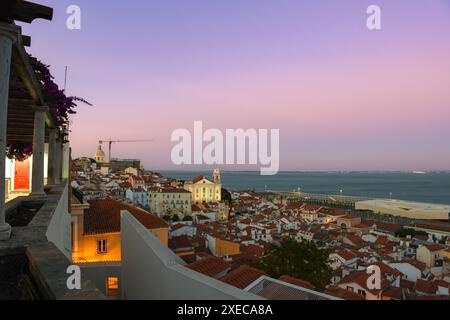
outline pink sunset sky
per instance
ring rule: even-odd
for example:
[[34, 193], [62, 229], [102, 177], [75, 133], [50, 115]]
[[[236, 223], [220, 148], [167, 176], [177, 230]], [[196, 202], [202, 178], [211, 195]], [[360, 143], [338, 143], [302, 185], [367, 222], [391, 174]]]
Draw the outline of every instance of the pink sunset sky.
[[[94, 107], [80, 105], [73, 119], [71, 142], [74, 156], [93, 156], [100, 139], [156, 139], [153, 143], [113, 145], [113, 157], [140, 158], [148, 169], [174, 169], [193, 170], [205, 167], [176, 167], [171, 163], [170, 152], [174, 144], [170, 140], [171, 132], [178, 128], [192, 129], [194, 120], [202, 120], [205, 128], [253, 128], [280, 129], [280, 170], [450, 170], [450, 0], [444, 0], [313, 0], [205, 0], [59, 1], [36, 1], [54, 8], [53, 22], [37, 21], [30, 26], [24, 26], [24, 33], [32, 36], [31, 53], [50, 65], [58, 83], [63, 84], [64, 66], [69, 66], [68, 94], [82, 97], [93, 103]], [[369, 31], [366, 26], [366, 9], [373, 3], [382, 8], [382, 31]], [[67, 7], [72, 4], [80, 6], [82, 13], [82, 30], [68, 30], [65, 25]], [[258, 169], [240, 166], [228, 169]]]

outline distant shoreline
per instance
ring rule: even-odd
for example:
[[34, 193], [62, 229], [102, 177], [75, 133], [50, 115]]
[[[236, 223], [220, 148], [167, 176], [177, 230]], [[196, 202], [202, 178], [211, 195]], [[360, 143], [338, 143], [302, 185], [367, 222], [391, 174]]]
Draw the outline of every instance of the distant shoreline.
[[[340, 173], [344, 174], [359, 173], [365, 173], [369, 174], [374, 173], [398, 173], [411, 174], [418, 175], [419, 173], [414, 171], [394, 170], [364, 170], [358, 171], [334, 170], [322, 170], [324, 171], [316, 170], [301, 170], [297, 171], [293, 170], [280, 170], [277, 174], [286, 173]], [[187, 170], [179, 169], [181, 170], [173, 169], [152, 169], [147, 171], [160, 172], [183, 172], [187, 173], [196, 172], [202, 173], [212, 171], [209, 169], [203, 169]], [[226, 173], [260, 173], [260, 170], [221, 170], [221, 172]], [[431, 170], [419, 174], [434, 174], [441, 173], [450, 174], [450, 170]]]
[[[285, 171], [273, 176], [261, 176], [258, 171], [226, 171], [221, 171], [223, 187], [232, 190], [255, 190], [259, 192], [270, 190], [284, 192], [300, 191], [304, 193], [328, 195], [337, 195], [375, 199], [395, 199], [423, 203], [450, 205], [450, 172], [430, 172], [426, 174], [416, 174], [412, 172], [392, 171], [355, 171], [351, 172], [335, 171], [320, 172], [314, 171]], [[205, 170], [194, 170], [190, 171], [174, 170], [161, 170], [160, 173], [167, 177], [178, 179], [192, 179], [199, 175], [210, 176], [213, 171]]]

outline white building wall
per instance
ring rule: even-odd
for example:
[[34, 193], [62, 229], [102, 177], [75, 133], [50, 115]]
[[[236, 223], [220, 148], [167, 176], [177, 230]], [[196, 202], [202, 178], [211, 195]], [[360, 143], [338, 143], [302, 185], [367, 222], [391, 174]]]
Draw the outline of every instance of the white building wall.
[[122, 282], [123, 298], [135, 300], [258, 300], [262, 298], [239, 289], [184, 267], [184, 262], [161, 243], [157, 237], [150, 232], [131, 215], [126, 210], [121, 213], [121, 223], [122, 273]]
[[390, 263], [389, 266], [401, 272], [405, 275], [407, 276], [406, 280], [414, 282], [417, 282], [418, 279], [421, 279], [421, 271], [409, 264], [405, 263]]
[[171, 237], [177, 237], [185, 235], [191, 237], [195, 237], [197, 232], [197, 228], [192, 226], [187, 226], [174, 231], [171, 231], [170, 233]]
[[216, 239], [210, 235], [208, 233], [207, 238], [207, 244], [208, 248], [214, 256], [218, 256], [216, 254]]

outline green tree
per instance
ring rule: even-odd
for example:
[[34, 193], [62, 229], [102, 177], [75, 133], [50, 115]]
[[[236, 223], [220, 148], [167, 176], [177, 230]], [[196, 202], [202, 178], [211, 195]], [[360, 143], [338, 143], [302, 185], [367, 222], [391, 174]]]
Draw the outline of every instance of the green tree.
[[172, 218], [172, 221], [175, 222], [179, 222], [180, 220], [179, 216], [177, 215], [179, 214], [174, 214]]
[[165, 215], [164, 214], [163, 219], [168, 222], [172, 220], [172, 217], [169, 215]]
[[183, 219], [183, 221], [193, 221], [193, 217], [191, 216], [185, 216]]
[[227, 190], [223, 188], [221, 190], [221, 199], [225, 201], [228, 201], [228, 203], [231, 203], [232, 201], [231, 193]]
[[329, 255], [328, 250], [320, 248], [312, 242], [306, 241], [298, 242], [294, 240], [286, 240], [279, 246], [273, 246], [270, 250], [255, 266], [264, 271], [272, 277], [277, 278], [283, 275], [288, 275], [303, 280], [307, 281], [314, 285], [319, 291], [323, 291], [330, 283], [332, 275], [332, 268], [328, 265]]
[[418, 231], [413, 229], [407, 228], [403, 229], [402, 229], [396, 232], [395, 235], [398, 237], [405, 238], [408, 236], [414, 237], [417, 236], [428, 236], [428, 234], [426, 232], [422, 231]]

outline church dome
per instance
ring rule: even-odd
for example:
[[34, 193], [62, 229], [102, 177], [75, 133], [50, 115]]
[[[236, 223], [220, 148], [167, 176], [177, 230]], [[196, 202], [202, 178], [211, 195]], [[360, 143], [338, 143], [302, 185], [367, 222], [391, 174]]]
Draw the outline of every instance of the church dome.
[[97, 162], [101, 163], [105, 162], [105, 154], [101, 147], [101, 145], [99, 145], [94, 156], [94, 160]]

